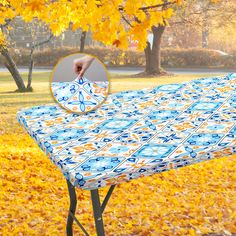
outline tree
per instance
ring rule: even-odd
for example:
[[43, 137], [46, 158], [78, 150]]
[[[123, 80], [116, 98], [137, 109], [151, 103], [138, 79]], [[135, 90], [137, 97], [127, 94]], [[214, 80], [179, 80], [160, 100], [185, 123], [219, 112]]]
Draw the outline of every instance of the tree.
[[[36, 36], [38, 31], [34, 29], [40, 23], [36, 20], [30, 19], [31, 24], [25, 24], [25, 28], [30, 32], [31, 40], [29, 43], [29, 62], [28, 81], [26, 86], [16, 64], [13, 59], [9, 50], [11, 46], [11, 38], [12, 40], [11, 33], [12, 29], [14, 29], [14, 24], [17, 17], [17, 12], [21, 10], [22, 11], [21, 7], [17, 8], [16, 9], [17, 3], [12, 3], [9, 1], [0, 1], [0, 52], [4, 60], [4, 64], [9, 71], [17, 86], [17, 91], [22, 92], [27, 92], [32, 91], [31, 82], [32, 84], [32, 75], [34, 63], [33, 55], [36, 48], [44, 44], [49, 42], [53, 36], [51, 33], [45, 40], [38, 41]], [[25, 19], [26, 23], [28, 21], [26, 17]], [[25, 18], [27, 15], [22, 14]]]
[[[71, 27], [73, 30], [80, 29], [84, 32], [90, 30], [94, 39], [108, 45], [115, 45], [115, 46], [123, 49], [127, 49], [130, 41], [138, 41], [138, 50], [145, 50], [146, 60], [146, 74], [159, 74], [163, 73], [160, 63], [160, 49], [161, 39], [165, 29], [168, 25], [168, 20], [171, 16], [173, 12], [173, 8], [176, 4], [180, 4], [182, 0], [160, 0], [156, 1], [150, 0], [143, 0], [111, 1], [95, 1], [89, 0], [87, 1], [54, 1], [47, 5], [47, 14], [51, 16], [50, 20], [41, 17], [41, 20], [46, 22], [54, 34], [55, 35], [59, 35], [67, 29]], [[153, 39], [152, 48], [150, 43], [147, 43], [147, 36], [149, 32], [153, 32]], [[83, 48], [82, 37], [81, 39], [82, 50]]]
[[[72, 29], [83, 28], [86, 32], [89, 28], [93, 34], [93, 38], [108, 45], [114, 45], [120, 48], [126, 49], [128, 47], [130, 40], [138, 41], [138, 50], [145, 50], [146, 62], [146, 67], [145, 74], [159, 74], [163, 73], [160, 61], [160, 51], [161, 39], [165, 29], [168, 24], [168, 20], [171, 16], [173, 11], [173, 6], [182, 2], [177, 0], [171, 1], [166, 0], [152, 1], [131, 0], [122, 2], [118, 1], [114, 1], [109, 5], [107, 0], [99, 4], [89, 1], [81, 6], [81, 2], [69, 4], [72, 8], [71, 19], [69, 19], [67, 24], [72, 23]], [[149, 32], [153, 32], [153, 39], [152, 48], [150, 43], [147, 42], [147, 36]], [[56, 34], [59, 29], [56, 26], [54, 21], [51, 26], [52, 32], [53, 30]], [[85, 14], [89, 11], [93, 15], [96, 16], [88, 18]], [[81, 17], [73, 17], [73, 15]]]
[[235, 0], [223, 0], [219, 1], [205, 0], [188, 0], [183, 3], [181, 8], [177, 8], [175, 20], [182, 24], [194, 26], [194, 28], [200, 30], [201, 34], [202, 42], [202, 48], [209, 48], [209, 37], [214, 29], [219, 28], [225, 29], [228, 27], [233, 25], [236, 26], [236, 19], [235, 15], [236, 9]]
[[[4, 30], [4, 27], [2, 27], [2, 32], [6, 31], [4, 36], [2, 33], [2, 43], [0, 43], [0, 52], [4, 59], [4, 63], [7, 69], [8, 69], [16, 83], [18, 90], [16, 91], [23, 92], [32, 91], [32, 85], [31, 87], [32, 79], [32, 75], [34, 64], [34, 53], [35, 49], [49, 42], [53, 37], [52, 33], [47, 37], [45, 39], [39, 40], [37, 38], [38, 34], [43, 34], [35, 29], [35, 24], [36, 26], [38, 22], [33, 22], [29, 25], [25, 24], [25, 28], [29, 29], [31, 39], [28, 43], [29, 47], [29, 57], [28, 76], [27, 85], [25, 85], [23, 80], [15, 63], [9, 51], [10, 43], [7, 43], [6, 37], [10, 39], [10, 41], [13, 41], [11, 35], [11, 30]], [[9, 24], [11, 28], [13, 24], [14, 26], [13, 19]]]
[[[154, 75], [157, 74], [157, 75], [162, 73], [164, 72], [161, 67], [161, 54], [160, 56], [161, 50], [161, 39], [164, 32], [166, 26], [164, 25], [160, 25], [156, 26], [152, 26], [153, 39], [152, 46], [152, 48], [150, 42], [147, 42], [147, 45], [144, 51], [145, 53], [146, 62], [145, 73]], [[141, 76], [143, 74], [142, 72]]]
[[2, 39], [0, 41], [2, 41], [2, 44], [0, 46], [0, 52], [5, 59], [5, 61], [4, 63], [7, 68], [11, 74], [14, 79], [17, 86], [20, 92], [21, 91], [25, 91], [26, 89], [24, 82], [20, 74], [14, 61], [11, 56], [7, 47], [5, 43], [5, 40], [3, 34], [1, 33], [0, 35]]
[[[68, 29], [76, 30], [80, 29], [84, 32], [91, 31], [94, 39], [108, 45], [114, 45], [123, 49], [127, 49], [131, 40], [138, 41], [138, 50], [145, 50], [146, 58], [147, 62], [146, 73], [151, 74], [158, 74], [162, 73], [160, 65], [160, 46], [162, 34], [168, 25], [168, 21], [171, 17], [175, 6], [182, 4], [182, 0], [115, 0], [111, 1], [107, 0], [88, 0], [84, 1], [80, 0], [27, 0], [23, 1], [11, 0], [1, 0], [0, 5], [0, 15], [1, 19], [0, 24], [5, 25], [9, 19], [19, 16], [28, 23], [36, 18], [47, 25], [56, 37]], [[154, 33], [152, 48], [147, 42], [147, 38], [149, 32]], [[81, 52], [83, 49], [83, 43], [81, 43]], [[220, 0], [209, 0], [214, 2]], [[83, 36], [80, 41], [83, 42]]]
[[24, 82], [18, 70], [16, 65], [9, 52], [6, 37], [4, 34], [4, 31], [8, 30], [9, 25], [12, 20], [13, 19], [14, 19], [16, 15], [14, 11], [9, 5], [7, 1], [1, 1], [0, 4], [0, 52], [4, 58], [5, 59], [4, 63], [14, 79], [19, 91], [25, 91], [26, 89]]
[[11, 11], [10, 9], [9, 13], [5, 8], [5, 11], [2, 10], [1, 12], [3, 16], [3, 12], [5, 15], [9, 14], [9, 16], [7, 20], [5, 19], [0, 21], [0, 52], [2, 56], [3, 56], [5, 60], [4, 63], [7, 68], [11, 74], [14, 79], [17, 86], [20, 91], [25, 91], [26, 89], [24, 82], [18, 70], [16, 65], [9, 52], [7, 45], [6, 38], [4, 34], [4, 28], [8, 27], [8, 26], [11, 21], [11, 16], [12, 18], [14, 17], [12, 12]]
[[[84, 32], [91, 30], [94, 39], [99, 41], [107, 45], [114, 45], [123, 49], [127, 49], [130, 41], [134, 40], [138, 42], [138, 49], [143, 51], [146, 47], [147, 63], [146, 72], [158, 74], [161, 72], [160, 65], [160, 47], [161, 37], [165, 28], [168, 24], [168, 20], [171, 16], [173, 11], [173, 5], [181, 3], [181, 0], [130, 0], [122, 1], [118, 0], [110, 1], [106, 0], [102, 1], [86, 0], [88, 1], [73, 1], [58, 0], [54, 1], [42, 0], [27, 0], [23, 1], [9, 0], [2, 0], [0, 4], [0, 14], [2, 26], [15, 17], [20, 16], [24, 21], [29, 22], [36, 18], [47, 25], [55, 36], [59, 35], [69, 28], [72, 28], [73, 30], [80, 29]], [[151, 48], [149, 43], [147, 46], [147, 38], [148, 32], [153, 32], [154, 36], [153, 47]], [[25, 90], [22, 81], [16, 75], [16, 66], [12, 67], [15, 81], [21, 81], [21, 90]], [[80, 50], [83, 51], [85, 34], [83, 32], [81, 40], [81, 46]], [[8, 67], [13, 65], [8, 63]]]
[[[53, 33], [49, 33], [49, 35], [43, 35], [43, 39], [39, 39], [41, 34], [42, 37], [42, 32], [38, 29], [39, 23], [36, 19], [35, 21], [32, 21], [31, 24], [26, 25], [30, 32], [31, 39], [29, 43], [29, 59], [28, 74], [28, 78], [27, 83], [26, 90], [31, 91], [33, 89], [31, 85], [32, 81], [32, 76], [34, 65], [34, 55], [35, 49], [36, 49], [41, 46], [50, 42], [50, 41], [53, 37]], [[48, 30], [46, 30], [46, 34], [48, 34]]]
[[80, 50], [78, 51], [83, 52], [84, 52], [85, 44], [86, 37], [87, 33], [88, 32], [84, 31], [82, 33], [81, 31], [80, 42]]

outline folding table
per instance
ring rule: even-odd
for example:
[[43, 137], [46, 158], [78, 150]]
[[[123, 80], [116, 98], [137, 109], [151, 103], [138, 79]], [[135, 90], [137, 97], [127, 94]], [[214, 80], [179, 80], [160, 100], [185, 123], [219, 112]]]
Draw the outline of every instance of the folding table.
[[[203, 78], [179, 84], [170, 84], [134, 91], [127, 91], [109, 95], [105, 103], [96, 110], [83, 115], [69, 113], [58, 105], [52, 104], [23, 109], [17, 113], [18, 121], [23, 125], [30, 136], [36, 141], [39, 146], [60, 169], [67, 179], [70, 201], [70, 207], [67, 222], [67, 235], [72, 235], [72, 225], [74, 221], [79, 225], [85, 235], [89, 235], [75, 216], [76, 202], [75, 186], [89, 191], [90, 189], [97, 235], [101, 236], [105, 235], [102, 215], [116, 184], [149, 175], [215, 158], [236, 154], [236, 74], [229, 74], [222, 77]], [[110, 189], [102, 203], [100, 202], [98, 189], [109, 185]]]

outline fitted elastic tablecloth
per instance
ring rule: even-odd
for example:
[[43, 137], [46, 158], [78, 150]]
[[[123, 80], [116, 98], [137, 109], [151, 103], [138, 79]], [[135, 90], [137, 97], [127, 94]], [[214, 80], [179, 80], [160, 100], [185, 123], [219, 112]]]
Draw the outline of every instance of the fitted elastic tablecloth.
[[105, 99], [108, 94], [108, 81], [98, 81], [92, 82], [84, 77], [82, 78], [77, 78], [70, 82], [52, 82], [52, 89], [53, 95], [55, 99], [62, 107], [71, 111], [81, 113], [90, 111], [100, 105]]
[[194, 163], [214, 158], [226, 156], [236, 153], [236, 74], [231, 74], [224, 77], [205, 78], [179, 84], [160, 85], [154, 88], [132, 91], [121, 92], [116, 94], [109, 95], [105, 103], [95, 111], [82, 115], [69, 113], [55, 104], [46, 105], [23, 109], [17, 113], [18, 120], [35, 140], [41, 148], [61, 170], [68, 180], [74, 185], [84, 189], [93, 189], [126, 181], [143, 176], [185, 166]]

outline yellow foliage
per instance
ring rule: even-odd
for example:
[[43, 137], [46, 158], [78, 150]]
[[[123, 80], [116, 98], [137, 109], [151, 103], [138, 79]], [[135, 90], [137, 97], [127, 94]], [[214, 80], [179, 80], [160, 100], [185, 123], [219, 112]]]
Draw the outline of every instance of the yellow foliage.
[[4, 34], [3, 33], [1, 29], [0, 32], [0, 44], [1, 46], [5, 46], [6, 44], [6, 42]]
[[156, 1], [152, 0], [128, 0], [124, 1], [120, 0], [108, 1], [110, 0], [98, 1], [91, 0], [83, 1], [74, 0], [70, 1], [60, 0], [55, 1], [43, 0], [26, 0], [22, 1], [11, 0], [3, 2], [0, 6], [0, 24], [4, 24], [8, 20], [12, 19], [16, 16], [20, 16], [27, 22], [29, 22], [36, 18], [48, 25], [54, 35], [57, 36], [70, 27], [74, 30], [81, 28], [84, 31], [92, 30], [94, 39], [98, 40], [108, 45], [115, 45], [123, 49], [127, 48], [129, 43], [129, 39], [135, 38], [138, 43], [138, 49], [143, 50], [146, 46], [147, 34], [151, 29], [151, 25], [163, 24], [163, 20], [167, 20], [172, 16], [174, 4], [180, 4], [182, 0], [173, 0], [173, 5], [168, 6], [168, 8], [162, 6], [165, 2], [161, 0]]
[[[225, 232], [236, 233], [235, 220], [236, 220], [234, 204], [236, 200], [235, 195], [235, 156], [232, 156], [158, 174], [118, 185], [113, 194], [104, 215], [107, 235], [128, 235], [157, 235], [164, 236], [201, 235], [212, 232]], [[25, 134], [5, 134], [0, 137], [1, 148], [0, 153], [0, 168], [2, 181], [0, 187], [1, 191], [0, 198], [0, 221], [1, 235], [64, 235], [67, 213], [69, 204], [65, 180], [60, 172], [39, 149], [29, 136]], [[89, 191], [84, 191], [77, 189], [78, 205], [77, 213], [82, 222], [90, 232], [94, 235], [93, 219], [91, 209], [91, 203], [89, 199]], [[107, 188], [100, 190], [104, 197]], [[76, 232], [79, 236], [79, 229], [75, 227]]]
[[0, 7], [0, 25], [2, 25], [6, 23], [6, 19], [10, 19], [9, 20], [14, 18], [15, 16], [15, 12], [11, 9], [7, 7], [5, 7], [4, 5]]
[[182, 0], [178, 0], [176, 1], [177, 5], [179, 5], [184, 1]]
[[163, 10], [163, 14], [162, 12], [164, 18], [167, 19], [169, 19], [172, 15], [173, 13], [173, 9], [170, 8], [166, 10]]

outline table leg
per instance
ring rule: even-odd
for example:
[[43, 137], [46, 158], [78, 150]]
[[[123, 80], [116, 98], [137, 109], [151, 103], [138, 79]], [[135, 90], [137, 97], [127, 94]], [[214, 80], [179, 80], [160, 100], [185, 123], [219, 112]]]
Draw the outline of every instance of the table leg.
[[66, 235], [69, 236], [73, 236], [73, 223], [74, 219], [73, 217], [75, 214], [77, 202], [77, 200], [76, 196], [75, 187], [70, 183], [71, 182], [67, 180], [67, 184], [69, 193], [70, 201], [70, 206], [67, 219], [66, 231]]
[[93, 190], [91, 190], [91, 196], [93, 209], [95, 224], [96, 228], [97, 236], [105, 236], [103, 221], [102, 215], [102, 211], [100, 202], [99, 193], [97, 189]]
[[[89, 191], [91, 192], [91, 197], [93, 209], [93, 211], [97, 236], [105, 236], [105, 232], [104, 228], [102, 215], [116, 185], [112, 185], [114, 186], [111, 186], [106, 195], [101, 205], [100, 200], [99, 193], [98, 189], [93, 190]], [[80, 227], [83, 232], [85, 236], [89, 236], [88, 232], [87, 232], [83, 226], [76, 217], [75, 214], [77, 204], [77, 200], [75, 188], [67, 179], [67, 184], [69, 193], [70, 201], [70, 206], [67, 219], [66, 231], [66, 235], [69, 236], [73, 236], [73, 222], [75, 221], [79, 227]]]

